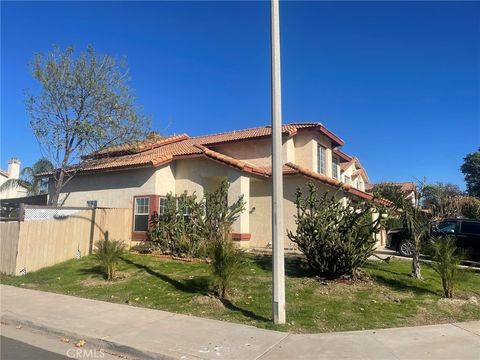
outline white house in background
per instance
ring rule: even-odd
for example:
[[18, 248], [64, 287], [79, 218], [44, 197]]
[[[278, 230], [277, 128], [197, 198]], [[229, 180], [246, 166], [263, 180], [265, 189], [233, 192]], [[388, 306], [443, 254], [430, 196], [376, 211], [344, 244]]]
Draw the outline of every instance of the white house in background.
[[[13, 158], [8, 161], [8, 172], [0, 168], [0, 188], [4, 184], [11, 179], [19, 179], [20, 173], [20, 166], [21, 162], [17, 159]], [[28, 191], [24, 186], [19, 185], [0, 191], [0, 199], [8, 199], [13, 198], [24, 197], [28, 195]]]

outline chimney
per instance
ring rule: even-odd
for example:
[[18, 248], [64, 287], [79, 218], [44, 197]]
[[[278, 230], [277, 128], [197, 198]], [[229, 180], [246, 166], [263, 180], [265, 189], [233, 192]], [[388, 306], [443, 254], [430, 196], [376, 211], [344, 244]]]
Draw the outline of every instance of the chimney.
[[19, 160], [15, 158], [11, 158], [8, 162], [8, 177], [14, 179], [18, 179], [20, 174], [20, 162]]

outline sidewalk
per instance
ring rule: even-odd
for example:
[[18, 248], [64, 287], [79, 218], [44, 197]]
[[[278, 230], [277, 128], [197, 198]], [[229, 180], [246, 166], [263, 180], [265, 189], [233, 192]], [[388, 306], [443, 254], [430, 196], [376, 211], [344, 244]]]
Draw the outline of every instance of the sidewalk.
[[1, 285], [1, 313], [2, 321], [21, 324], [50, 333], [85, 340], [91, 344], [142, 359], [154, 358], [165, 359], [362, 359], [376, 360], [407, 359], [421, 360], [432, 359], [465, 359], [480, 360], [480, 321], [475, 322], [406, 328], [309, 335], [298, 335], [260, 329], [248, 326], [122, 305]]

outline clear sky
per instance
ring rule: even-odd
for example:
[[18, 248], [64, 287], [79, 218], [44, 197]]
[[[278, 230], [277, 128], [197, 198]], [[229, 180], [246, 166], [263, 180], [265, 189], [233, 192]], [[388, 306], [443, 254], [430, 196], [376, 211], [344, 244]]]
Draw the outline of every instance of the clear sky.
[[[360, 158], [372, 181], [410, 181], [426, 177], [428, 181], [454, 182], [464, 188], [463, 176], [459, 170], [463, 157], [480, 146], [480, 2], [281, 2], [281, 37], [284, 122], [319, 121], [346, 141], [344, 151]], [[64, 47], [72, 44], [80, 51], [91, 43], [98, 52], [127, 57], [132, 77], [131, 84], [146, 112], [153, 120], [153, 128], [164, 134], [181, 133], [196, 135], [266, 125], [270, 123], [270, 89], [269, 2], [1, 2], [1, 167], [6, 168], [8, 159], [14, 155], [28, 166], [40, 157], [39, 147], [29, 128], [24, 104], [23, 89], [35, 91], [36, 86], [27, 68], [35, 52], [48, 52], [54, 43]]]

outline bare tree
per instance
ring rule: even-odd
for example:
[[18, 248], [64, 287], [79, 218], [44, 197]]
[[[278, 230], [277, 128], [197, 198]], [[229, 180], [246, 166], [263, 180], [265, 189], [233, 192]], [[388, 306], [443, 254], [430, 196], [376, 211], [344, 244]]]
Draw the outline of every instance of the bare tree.
[[26, 94], [26, 105], [30, 118], [30, 125], [41, 146], [44, 153], [55, 166], [56, 170], [51, 173], [55, 183], [53, 192], [49, 199], [49, 204], [56, 205], [62, 188], [77, 174], [81, 167], [72, 165], [88, 152], [97, 151], [113, 145], [138, 140], [145, 135], [149, 127], [149, 119], [144, 116], [141, 109], [136, 103], [136, 99], [128, 85], [128, 71], [125, 60], [119, 61], [108, 55], [98, 55], [91, 45], [76, 58], [72, 46], [64, 51], [57, 47], [47, 54], [37, 54], [32, 64], [32, 75], [40, 84], [41, 90], [37, 95]]

